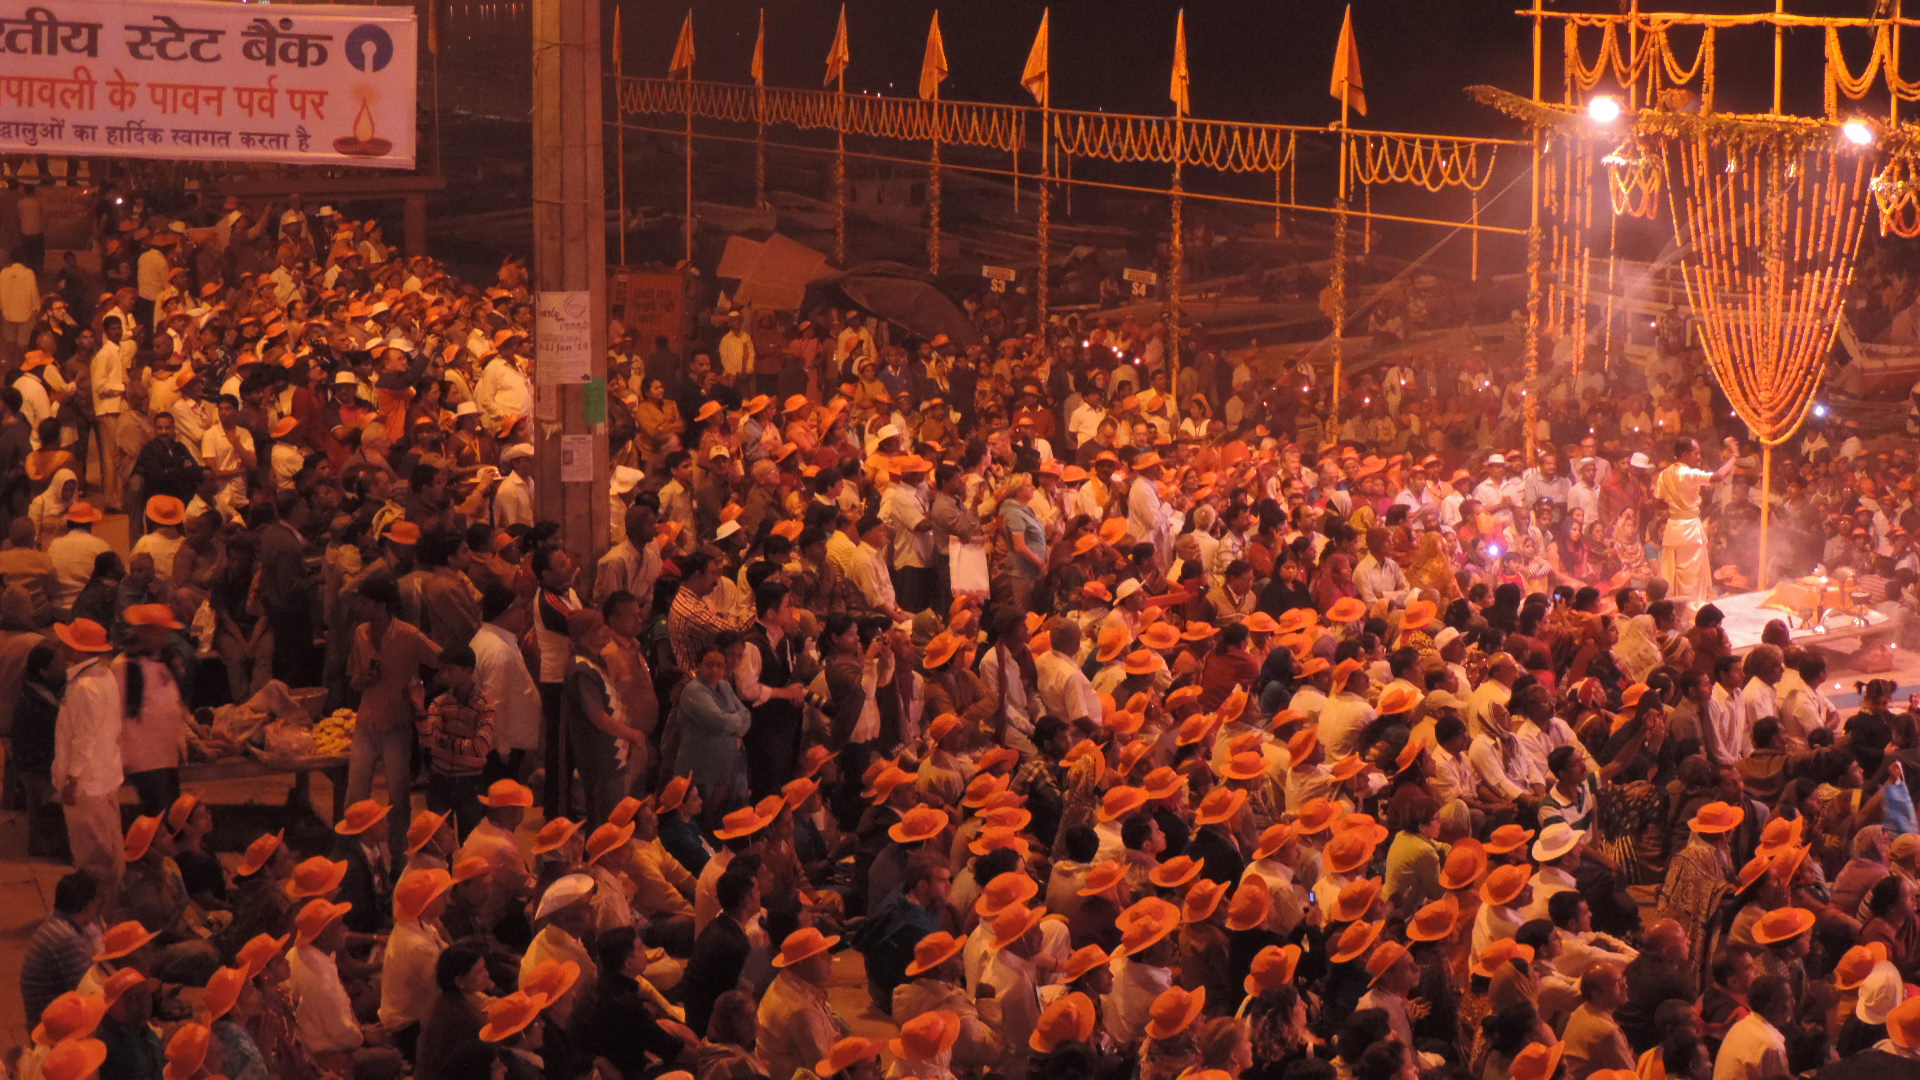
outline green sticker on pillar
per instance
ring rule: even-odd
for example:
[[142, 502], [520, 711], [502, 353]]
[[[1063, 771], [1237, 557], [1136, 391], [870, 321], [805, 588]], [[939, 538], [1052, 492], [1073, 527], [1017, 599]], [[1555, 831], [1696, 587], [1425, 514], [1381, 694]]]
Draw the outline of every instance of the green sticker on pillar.
[[584, 402], [585, 422], [590, 425], [606, 423], [607, 417], [607, 381], [603, 378], [595, 378], [587, 381], [584, 385]]

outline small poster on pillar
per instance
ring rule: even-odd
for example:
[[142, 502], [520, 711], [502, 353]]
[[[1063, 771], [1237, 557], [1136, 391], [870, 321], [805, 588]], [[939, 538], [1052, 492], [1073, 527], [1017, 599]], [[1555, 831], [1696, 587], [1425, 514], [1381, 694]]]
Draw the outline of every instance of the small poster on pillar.
[[415, 165], [417, 26], [411, 7], [240, 4], [197, 0], [0, 0], [0, 153], [274, 162], [409, 169]]

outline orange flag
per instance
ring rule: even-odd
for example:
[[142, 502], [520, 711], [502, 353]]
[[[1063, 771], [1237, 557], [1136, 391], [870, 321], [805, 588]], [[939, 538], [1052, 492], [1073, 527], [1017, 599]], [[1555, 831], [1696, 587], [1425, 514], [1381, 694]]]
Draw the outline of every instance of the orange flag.
[[759, 14], [759, 27], [751, 63], [751, 76], [756, 86], [765, 86], [764, 64], [765, 60], [765, 13], [762, 7]]
[[1041, 23], [1021, 76], [1021, 85], [1033, 95], [1037, 103], [1044, 107], [1050, 104], [1049, 37], [1049, 22], [1050, 10], [1044, 10]]
[[1361, 69], [1353, 27], [1350, 4], [1347, 9], [1338, 40], [1330, 87], [1331, 95], [1364, 116], [1368, 112]]
[[622, 45], [621, 14], [620, 10], [616, 5], [615, 14], [613, 19], [611, 61], [614, 75], [618, 78], [622, 75]]
[[1177, 21], [1174, 57], [1169, 96], [1176, 106], [1177, 115], [1186, 116], [1190, 110], [1189, 88], [1190, 82], [1184, 26], [1184, 10], [1181, 10]]
[[919, 83], [919, 95], [924, 101], [938, 98], [939, 86], [948, 76], [948, 65], [938, 21], [937, 8], [932, 17]]
[[674, 50], [669, 69], [669, 77], [684, 73], [691, 80], [691, 70], [695, 57], [691, 9], [689, 10], [683, 22]]
[[850, 59], [845, 6], [843, 2], [839, 17], [835, 36], [826, 61], [826, 75], [823, 85], [831, 86], [843, 78]]

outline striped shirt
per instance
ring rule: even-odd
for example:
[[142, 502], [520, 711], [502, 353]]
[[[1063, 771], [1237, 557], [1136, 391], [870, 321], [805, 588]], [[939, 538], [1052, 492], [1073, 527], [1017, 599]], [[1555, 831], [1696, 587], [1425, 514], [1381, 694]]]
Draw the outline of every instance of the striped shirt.
[[450, 690], [434, 699], [420, 725], [421, 743], [430, 757], [432, 773], [445, 776], [473, 776], [481, 772], [494, 745], [494, 710], [477, 688], [471, 688], [464, 697]]
[[37, 1024], [45, 1008], [59, 995], [75, 989], [92, 964], [92, 957], [99, 944], [98, 930], [84, 930], [57, 911], [38, 927], [30, 938], [21, 966], [20, 985], [28, 1026]]

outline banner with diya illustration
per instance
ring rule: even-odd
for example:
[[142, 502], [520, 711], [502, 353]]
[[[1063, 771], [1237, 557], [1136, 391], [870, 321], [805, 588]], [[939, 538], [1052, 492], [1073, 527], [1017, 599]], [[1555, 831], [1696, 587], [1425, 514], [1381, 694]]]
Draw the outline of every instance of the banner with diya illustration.
[[246, 4], [197, 0], [0, 0], [0, 153], [274, 162], [412, 169], [416, 148], [417, 26], [411, 7]]

